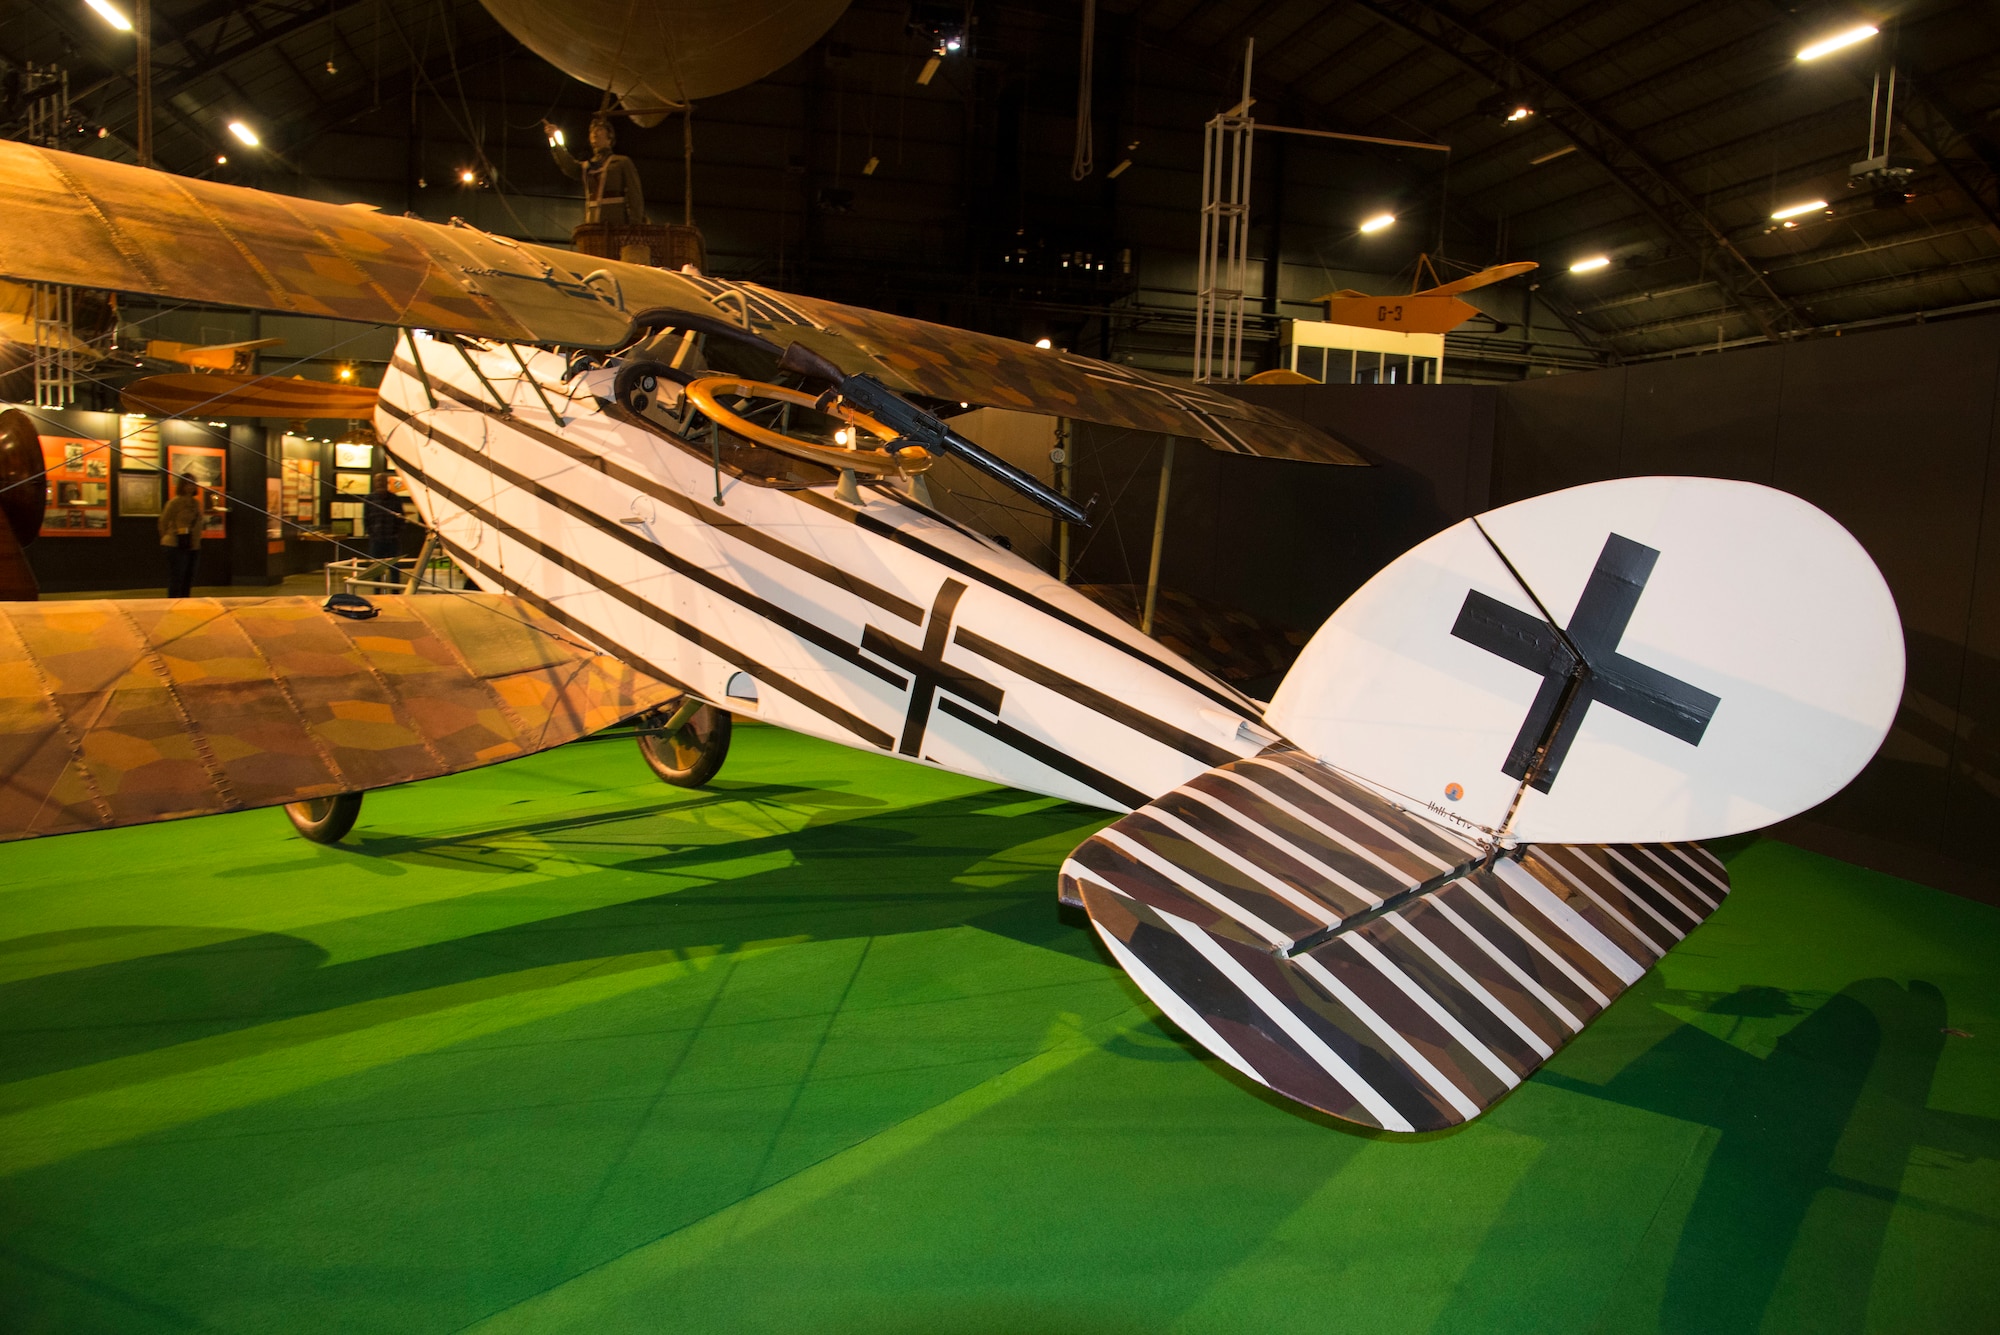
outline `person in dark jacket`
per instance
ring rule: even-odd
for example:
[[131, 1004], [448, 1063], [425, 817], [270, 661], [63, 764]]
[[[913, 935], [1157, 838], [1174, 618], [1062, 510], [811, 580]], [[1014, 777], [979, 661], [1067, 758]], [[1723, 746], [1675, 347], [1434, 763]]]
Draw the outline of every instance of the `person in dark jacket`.
[[372, 489], [364, 499], [364, 531], [368, 541], [368, 557], [379, 560], [394, 560], [400, 553], [402, 529], [405, 523], [401, 498], [390, 489], [388, 474], [379, 472], [372, 477]]
[[158, 520], [161, 545], [168, 549], [168, 583], [166, 596], [170, 598], [190, 597], [198, 562], [207, 516], [198, 485], [191, 476], [179, 476], [174, 483], [174, 495], [163, 508]]

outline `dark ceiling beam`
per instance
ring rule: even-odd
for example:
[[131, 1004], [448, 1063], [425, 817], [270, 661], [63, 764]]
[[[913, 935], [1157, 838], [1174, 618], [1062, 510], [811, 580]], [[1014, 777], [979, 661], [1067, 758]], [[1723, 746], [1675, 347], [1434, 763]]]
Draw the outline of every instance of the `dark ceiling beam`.
[[[154, 87], [156, 106], [189, 89], [196, 83], [293, 36], [331, 20], [372, 0], [325, 0], [309, 9], [293, 13], [284, 21], [225, 46], [219, 44], [224, 30], [219, 27], [209, 50], [202, 51], [162, 79], [156, 71]], [[80, 98], [117, 84], [128, 90], [132, 87], [132, 74], [128, 71], [99, 80]], [[228, 13], [235, 13], [240, 7], [227, 6]], [[179, 44], [186, 47], [191, 39], [185, 39]]]
[[[1525, 49], [1568, 34], [1587, 23], [1602, 18], [1604, 11], [1598, 6], [1587, 3], [1510, 42], [1515, 49]], [[1391, 119], [1408, 124], [1404, 112], [1436, 101], [1441, 91], [1448, 89], [1463, 75], [1455, 69], [1389, 109], [1386, 114]], [[1494, 32], [1499, 21], [1521, 6], [1524, 0], [1502, 0], [1483, 9], [1478, 16], [1486, 32]], [[1574, 62], [1571, 67], [1552, 73], [1551, 77], [1557, 80], [1580, 62]], [[1446, 139], [1447, 124], [1436, 129], [1436, 137]], [[1648, 32], [1654, 25], [1647, 24], [1640, 32]], [[1454, 160], [1453, 169], [1462, 165]]]
[[[1742, 150], [1767, 139], [1795, 141], [1849, 114], [1846, 108], [1826, 106], [1774, 127], [1765, 127], [1732, 141], [1704, 146], [1700, 151], [1665, 163], [1665, 169], [1684, 179], [1690, 172], [1714, 162], [1744, 161]], [[1574, 214], [1582, 204], [1603, 195], [1616, 184], [1597, 181], [1559, 196], [1544, 198], [1515, 217], [1528, 218], [1543, 214]], [[1766, 171], [1757, 171], [1747, 177], [1736, 177], [1702, 192], [1709, 209], [1769, 188], [1773, 177]], [[1830, 170], [1845, 170], [1855, 150], [1841, 149], [1827, 155], [1794, 163], [1793, 171], [1801, 180], [1825, 176]], [[1558, 233], [1551, 239], [1560, 240], [1576, 233]]]
[[[1910, 272], [1865, 280], [1825, 290], [1816, 296], [1826, 300], [1865, 296], [1952, 281], [1960, 281], [2000, 271], [2000, 256], [1971, 263], [1957, 263]], [[1692, 325], [1712, 323], [1719, 317], [1727, 318], [1730, 308], [1720, 307], [1630, 326], [1617, 331], [1617, 337], [1645, 337]], [[1917, 314], [1913, 309], [1898, 314]], [[1707, 346], [1705, 342], [1688, 346]]]
[[[1938, 96], [1928, 72], [1898, 65], [1899, 104], [1901, 125], [1924, 153], [1930, 156], [1961, 197], [1980, 215], [1992, 237], [2000, 241], [2000, 154], [1971, 129], [1969, 123]], [[1769, 7], [1799, 42], [1805, 40], [1805, 31], [1792, 8], [1783, 0], [1768, 0]], [[1845, 66], [1858, 89], [1868, 87], [1868, 78], [1853, 64]], [[1885, 47], [1892, 40], [1895, 28], [1884, 34]], [[1905, 83], [1910, 92], [1900, 92]]]
[[1516, 86], [1536, 101], [1543, 117], [1619, 183], [1674, 248], [1693, 261], [1704, 275], [1712, 275], [1734, 304], [1759, 332], [1776, 341], [1812, 327], [1671, 176], [1585, 101], [1573, 95], [1499, 39], [1488, 36], [1437, 5], [1416, 0], [1352, 0], [1357, 6], [1412, 35], [1497, 87]]
[[[1392, 30], [1380, 24], [1370, 24], [1358, 37], [1333, 51], [1303, 73], [1283, 82], [1281, 86], [1286, 94], [1308, 99], [1312, 98], [1311, 88], [1343, 66], [1352, 65], [1372, 52], [1374, 48], [1389, 41]], [[1336, 93], [1319, 101], [1334, 101], [1345, 94]]]
[[[449, 79], [455, 62], [461, 75], [522, 52], [523, 48], [513, 36], [503, 33], [446, 50], [420, 63], [413, 62], [383, 78], [379, 103], [372, 88], [357, 91], [353, 96], [333, 102], [324, 117], [297, 138], [285, 142], [286, 153], [295, 155], [322, 136], [342, 129], [381, 106], [391, 106], [409, 99], [413, 92], [427, 93], [443, 102], [447, 98], [439, 83]], [[464, 133], [453, 118], [454, 128]]]
[[1899, 86], [1907, 80], [1911, 95], [1901, 100], [1899, 120], [1912, 139], [1932, 160], [1961, 196], [1978, 212], [1992, 238], [2000, 241], [2000, 156], [1993, 153], [1965, 122], [1933, 92], [1926, 77], [1913, 73], [1899, 78]]
[[[1659, 29], [1687, 18], [1699, 10], [1734, 0], [1694, 0], [1690, 4], [1658, 21], [1646, 24], [1619, 41], [1552, 71], [1551, 79], [1566, 86], [1570, 77], [1602, 64], [1644, 51], [1650, 42], [1657, 40]], [[1517, 151], [1520, 136], [1508, 136], [1472, 153], [1454, 157], [1452, 168], [1454, 176], [1461, 177], [1474, 173], [1503, 155]], [[1601, 112], [1614, 107], [1631, 95], [1647, 89], [1665, 76], [1714, 58], [1715, 52], [1711, 49], [1697, 56], [1646, 75], [1597, 103]], [[1447, 138], [1450, 126], [1440, 127], [1439, 138]], [[1378, 26], [1377, 31], [1392, 31], [1385, 26]]]

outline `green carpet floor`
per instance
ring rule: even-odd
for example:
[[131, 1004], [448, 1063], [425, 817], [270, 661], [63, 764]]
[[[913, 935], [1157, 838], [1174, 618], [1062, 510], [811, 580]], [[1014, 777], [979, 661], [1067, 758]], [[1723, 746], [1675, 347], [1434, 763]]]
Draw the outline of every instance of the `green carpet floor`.
[[628, 740], [597, 740], [514, 764], [372, 795], [348, 847], [317, 848], [270, 811], [0, 847], [0, 1330], [78, 1332], [1077, 1332], [1938, 1332], [2000, 1329], [2000, 911], [1764, 841], [1726, 845], [1737, 889], [1719, 913], [1538, 1076], [1471, 1127], [1424, 1137], [1368, 1136], [1280, 1105], [1181, 1043], [1054, 901], [1054, 868], [1102, 815], [760, 728], [745, 728], [712, 790], [686, 793], [653, 782]]

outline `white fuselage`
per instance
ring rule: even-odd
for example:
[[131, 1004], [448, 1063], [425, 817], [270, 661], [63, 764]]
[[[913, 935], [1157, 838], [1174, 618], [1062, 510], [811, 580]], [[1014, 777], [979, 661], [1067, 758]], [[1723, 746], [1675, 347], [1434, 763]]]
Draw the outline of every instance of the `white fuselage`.
[[1257, 706], [1037, 568], [888, 487], [863, 487], [859, 506], [837, 500], [832, 485], [788, 490], [721, 473], [685, 440], [611, 405], [613, 368], [588, 369], [565, 383], [562, 357], [532, 348], [445, 343], [418, 336], [403, 342], [382, 384], [376, 425], [425, 519], [451, 554], [483, 587], [520, 596], [598, 647], [728, 710], [813, 735], [1100, 808], [1127, 810], [1269, 742]]

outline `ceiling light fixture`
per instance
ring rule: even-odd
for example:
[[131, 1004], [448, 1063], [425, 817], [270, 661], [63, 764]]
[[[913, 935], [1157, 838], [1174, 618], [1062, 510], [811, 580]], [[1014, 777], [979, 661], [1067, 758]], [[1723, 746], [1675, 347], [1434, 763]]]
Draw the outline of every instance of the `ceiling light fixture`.
[[227, 129], [231, 134], [247, 147], [258, 147], [260, 142], [258, 135], [247, 124], [240, 120], [228, 122]]
[[1396, 220], [1394, 215], [1387, 213], [1383, 213], [1368, 218], [1359, 224], [1359, 231], [1364, 234], [1372, 234], [1386, 229], [1394, 224]]
[[133, 25], [130, 19], [106, 0], [86, 0], [86, 4], [106, 22], [120, 32], [133, 32]]
[[1827, 206], [1826, 200], [1815, 200], [1810, 202], [1788, 206], [1775, 211], [1770, 216], [1772, 220], [1780, 221], [1801, 216], [1813, 212], [1825, 210]]
[[1506, 116], [1505, 120], [1510, 123], [1515, 123], [1526, 119], [1535, 114], [1532, 108], [1523, 105], [1514, 107]]
[[226, 165], [228, 161], [226, 154], [218, 154], [215, 160], [217, 165]]
[[474, 172], [470, 169], [462, 169], [459, 174], [460, 183], [466, 185], [471, 185], [475, 184], [477, 178]]
[[1052, 349], [1053, 346], [1051, 338], [1044, 337], [1037, 340], [1034, 346], [1040, 349]]
[[1801, 61], [1810, 61], [1865, 40], [1878, 34], [1879, 29], [1873, 25], [1864, 24], [1835, 34], [1798, 51], [1796, 58]]
[[1608, 256], [1599, 255], [1577, 261], [1570, 266], [1570, 273], [1587, 273], [1608, 267], [1611, 262]]

